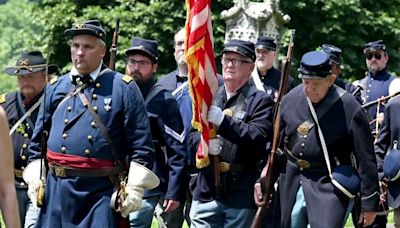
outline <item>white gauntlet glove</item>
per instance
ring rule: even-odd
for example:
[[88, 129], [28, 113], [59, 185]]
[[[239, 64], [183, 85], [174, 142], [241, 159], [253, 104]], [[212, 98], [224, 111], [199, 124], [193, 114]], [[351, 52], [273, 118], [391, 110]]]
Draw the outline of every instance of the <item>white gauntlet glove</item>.
[[[125, 218], [132, 212], [139, 210], [141, 206], [144, 189], [152, 189], [158, 186], [160, 181], [158, 177], [150, 170], [144, 166], [141, 165], [135, 162], [131, 162], [128, 177], [128, 181], [125, 188], [125, 198], [122, 203], [120, 208], [121, 216]], [[113, 195], [117, 193], [115, 191]]]
[[221, 151], [221, 142], [219, 138], [212, 138], [214, 139], [210, 139], [209, 146], [209, 154], [212, 155], [219, 155]]
[[224, 118], [224, 114], [222, 110], [218, 106], [212, 105], [211, 105], [208, 111], [207, 117], [208, 121], [212, 123], [217, 126], [220, 126]]
[[39, 200], [43, 200], [42, 196], [39, 196], [39, 190], [44, 187], [44, 176], [46, 172], [46, 169], [44, 164], [42, 161], [42, 168], [43, 172], [42, 177], [40, 173], [41, 167], [41, 159], [37, 159], [29, 163], [23, 172], [23, 177], [24, 181], [28, 184], [28, 189], [27, 194], [30, 199], [32, 203], [35, 207], [40, 207], [42, 202], [38, 202], [38, 199], [38, 198], [42, 198]]

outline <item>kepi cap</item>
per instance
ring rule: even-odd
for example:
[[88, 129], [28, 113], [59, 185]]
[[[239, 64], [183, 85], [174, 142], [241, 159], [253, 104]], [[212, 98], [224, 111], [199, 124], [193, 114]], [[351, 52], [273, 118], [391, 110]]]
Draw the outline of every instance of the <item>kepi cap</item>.
[[43, 70], [47, 68], [48, 68], [48, 74], [52, 74], [57, 72], [59, 70], [58, 69], [57, 65], [52, 64], [46, 65], [46, 61], [43, 55], [40, 51], [23, 51], [17, 61], [16, 66], [9, 67], [5, 68], [4, 72], [9, 75], [14, 76], [21, 76], [29, 74]]
[[257, 40], [255, 47], [256, 49], [260, 49], [271, 50], [275, 51], [277, 46], [275, 40], [273, 38], [269, 37], [259, 37]]
[[98, 20], [86, 20], [88, 21], [74, 23], [72, 27], [70, 29], [66, 29], [64, 33], [67, 37], [72, 38], [77, 35], [86, 34], [95, 36], [101, 39], [105, 42], [106, 42], [106, 33], [101, 24]]
[[322, 79], [331, 74], [331, 68], [332, 66], [331, 61], [328, 54], [324, 52], [320, 51], [310, 51], [303, 55], [300, 64], [300, 68], [298, 69], [300, 78], [311, 78]]
[[332, 61], [340, 65], [341, 63], [341, 58], [342, 50], [339, 48], [333, 45], [329, 44], [323, 44], [321, 47], [322, 51], [328, 54], [329, 54], [331, 61]]
[[233, 39], [226, 43], [222, 52], [222, 53], [229, 52], [234, 52], [242, 55], [251, 59], [253, 60], [251, 61], [255, 61], [256, 57], [255, 52], [255, 47], [254, 43], [247, 41]]
[[154, 63], [157, 63], [158, 59], [158, 45], [157, 41], [153, 40], [139, 38], [135, 36], [132, 40], [131, 45], [125, 52], [126, 56], [127, 55], [135, 53], [140, 53], [144, 54], [149, 57], [151, 58]]
[[386, 46], [383, 41], [384, 40], [376, 40], [378, 41], [374, 41], [366, 43], [363, 47], [363, 52], [366, 53], [368, 52], [381, 50], [386, 51]]

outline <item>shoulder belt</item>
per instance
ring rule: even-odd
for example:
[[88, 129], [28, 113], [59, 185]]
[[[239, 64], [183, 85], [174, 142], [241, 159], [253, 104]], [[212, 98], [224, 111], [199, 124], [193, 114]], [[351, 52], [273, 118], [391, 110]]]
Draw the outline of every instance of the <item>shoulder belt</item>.
[[[347, 91], [335, 85], [334, 86], [333, 91], [331, 91], [325, 101], [316, 109], [316, 114], [317, 112], [318, 119], [321, 119], [332, 107]], [[289, 136], [287, 140], [287, 148], [290, 150], [294, 147], [299, 140], [299, 139], [303, 137], [301, 130], [302, 127], [306, 127], [308, 133], [315, 125], [313, 120], [306, 120], [298, 126], [297, 131]]]
[[122, 77], [122, 81], [123, 81], [127, 84], [128, 84], [133, 80], [131, 76], [127, 75], [125, 75]]
[[103, 135], [107, 141], [111, 148], [111, 152], [116, 162], [116, 165], [120, 172], [124, 172], [125, 168], [120, 161], [118, 152], [115, 148], [112, 141], [111, 137], [107, 129], [102, 121], [100, 117], [94, 109], [89, 100], [84, 93], [80, 91], [79, 93], [78, 91], [78, 95], [83, 105], [88, 109], [98, 126]]
[[163, 88], [160, 84], [156, 83], [150, 90], [150, 91], [146, 97], [145, 99], [145, 103], [147, 104], [159, 93], [163, 90]]
[[1, 94], [0, 97], [0, 104], [2, 104], [6, 102], [6, 97], [7, 93], [3, 93], [5, 94]]

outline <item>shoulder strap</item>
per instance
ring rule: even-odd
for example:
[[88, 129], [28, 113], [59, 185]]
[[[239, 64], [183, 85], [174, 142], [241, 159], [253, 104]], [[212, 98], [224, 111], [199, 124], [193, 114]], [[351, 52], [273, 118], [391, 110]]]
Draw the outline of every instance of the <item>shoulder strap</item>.
[[39, 107], [39, 106], [42, 102], [44, 98], [44, 95], [42, 95], [36, 103], [26, 112], [25, 113], [12, 127], [9, 132], [9, 135], [12, 135], [16, 129], [24, 120], [28, 118], [35, 109]]
[[160, 84], [156, 83], [150, 90], [148, 94], [145, 99], [145, 103], [147, 104], [159, 93], [163, 90], [163, 88]]
[[330, 109], [347, 91], [335, 85], [334, 86], [331, 92], [326, 99], [316, 110], [317, 115], [320, 120]]

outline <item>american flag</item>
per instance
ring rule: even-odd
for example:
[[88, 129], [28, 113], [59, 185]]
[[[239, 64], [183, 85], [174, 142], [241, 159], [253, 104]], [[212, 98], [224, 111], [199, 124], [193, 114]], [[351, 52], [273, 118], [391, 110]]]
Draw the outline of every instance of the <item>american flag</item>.
[[186, 0], [187, 11], [186, 32], [185, 46], [186, 48], [186, 57], [188, 68], [189, 85], [193, 101], [193, 118], [192, 123], [194, 128], [198, 129], [201, 133], [201, 141], [196, 156], [196, 167], [201, 168], [209, 165], [208, 150], [209, 139], [215, 136], [215, 130], [212, 124], [208, 123], [207, 118], [207, 113], [218, 88], [217, 73], [213, 49], [213, 41], [211, 17], [211, 0]]

